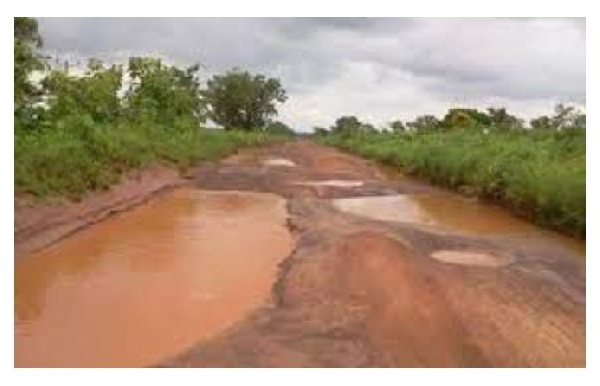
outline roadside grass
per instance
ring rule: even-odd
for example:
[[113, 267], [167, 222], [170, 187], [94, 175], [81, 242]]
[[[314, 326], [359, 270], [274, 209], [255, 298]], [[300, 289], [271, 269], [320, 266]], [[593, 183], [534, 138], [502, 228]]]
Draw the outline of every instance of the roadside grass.
[[15, 187], [17, 192], [30, 194], [39, 198], [54, 196], [61, 196], [73, 199], [81, 198], [88, 191], [104, 189], [117, 182], [122, 174], [130, 170], [154, 163], [165, 163], [184, 170], [200, 161], [217, 159], [225, 156], [244, 146], [253, 146], [284, 139], [284, 137], [257, 132], [202, 129], [184, 122], [168, 127], [152, 124], [110, 124], [103, 125], [78, 122], [77, 126], [55, 127], [37, 131], [15, 131]]
[[518, 131], [491, 131], [486, 134], [480, 129], [426, 133], [381, 133], [344, 136], [327, 135], [318, 137], [319, 142], [338, 147], [365, 157], [398, 167], [406, 173], [425, 177], [433, 183], [479, 196], [500, 203], [514, 212], [539, 224], [581, 238], [585, 238], [586, 211], [585, 130], [556, 131], [552, 130]]

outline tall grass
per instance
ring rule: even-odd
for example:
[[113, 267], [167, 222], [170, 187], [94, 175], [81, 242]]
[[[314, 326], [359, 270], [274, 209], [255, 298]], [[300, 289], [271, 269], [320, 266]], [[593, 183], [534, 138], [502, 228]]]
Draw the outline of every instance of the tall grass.
[[540, 224], [585, 239], [586, 188], [585, 169], [585, 130], [555, 131], [551, 130], [519, 131], [492, 131], [486, 134], [482, 130], [472, 129], [447, 132], [390, 134], [380, 133], [351, 136], [325, 136], [319, 138], [323, 143], [339, 147], [360, 155], [399, 167], [406, 172], [428, 178], [431, 182], [462, 191], [469, 191], [481, 197], [491, 199]]
[[158, 162], [167, 163], [179, 168], [186, 168], [201, 160], [208, 160], [225, 156], [240, 147], [263, 144], [280, 138], [258, 132], [247, 132], [200, 129], [194, 125], [184, 123], [166, 127], [155, 124], [145, 125], [120, 124], [104, 125], [81, 122], [76, 126], [55, 127], [39, 131], [15, 131], [15, 185], [18, 192], [26, 192], [38, 197], [55, 196], [64, 196], [75, 199], [92, 190], [103, 189], [118, 181], [122, 174], [132, 169]]

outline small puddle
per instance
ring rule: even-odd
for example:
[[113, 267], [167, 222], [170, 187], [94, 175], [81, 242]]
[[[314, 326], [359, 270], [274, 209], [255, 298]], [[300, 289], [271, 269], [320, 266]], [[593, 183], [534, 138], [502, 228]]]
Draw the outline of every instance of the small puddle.
[[495, 267], [499, 267], [504, 266], [510, 263], [512, 259], [507, 256], [493, 254], [486, 252], [478, 252], [463, 250], [440, 250], [431, 254], [431, 257], [437, 260], [445, 263], [472, 266]]
[[323, 186], [328, 187], [351, 188], [356, 187], [360, 187], [364, 185], [364, 181], [352, 180], [319, 180], [315, 181], [295, 181], [291, 183], [294, 185], [310, 186], [321, 187]]
[[269, 298], [271, 286], [277, 272], [277, 264], [291, 252], [293, 241], [285, 225], [286, 215], [285, 200], [269, 193], [210, 192], [181, 189], [163, 198], [114, 217], [87, 229], [51, 247], [15, 263], [15, 366], [20, 367], [112, 367], [152, 365], [222, 331]]
[[295, 167], [296, 163], [290, 160], [286, 159], [269, 159], [263, 161], [263, 165], [267, 166], [284, 167]]
[[433, 228], [445, 231], [473, 234], [500, 235], [514, 237], [525, 237], [529, 239], [538, 239], [542, 243], [551, 240], [558, 243], [570, 251], [581, 257], [585, 257], [585, 243], [538, 227], [528, 222], [515, 217], [502, 208], [462, 197], [451, 193], [436, 193], [434, 194], [415, 194], [345, 198], [333, 200], [334, 206], [343, 211], [376, 220], [409, 223]]

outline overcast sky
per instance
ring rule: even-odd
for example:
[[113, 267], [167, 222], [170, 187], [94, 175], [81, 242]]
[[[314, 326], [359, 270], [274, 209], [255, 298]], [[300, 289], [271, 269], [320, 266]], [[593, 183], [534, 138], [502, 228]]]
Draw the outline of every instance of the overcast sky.
[[329, 126], [340, 115], [357, 115], [360, 119], [379, 125], [395, 119], [410, 120], [421, 114], [442, 115], [447, 108], [459, 106], [474, 107], [505, 106], [512, 112], [525, 118], [549, 113], [555, 103], [562, 101], [585, 106], [585, 19], [410, 19], [404, 18], [366, 19], [298, 18], [292, 19], [238, 18], [162, 18], [48, 18], [39, 20], [46, 50], [57, 55], [73, 58], [94, 56], [117, 61], [132, 55], [159, 55], [178, 64], [200, 63], [208, 74], [237, 67], [279, 77], [290, 98], [280, 109], [280, 119], [299, 130], [305, 131], [314, 126]]

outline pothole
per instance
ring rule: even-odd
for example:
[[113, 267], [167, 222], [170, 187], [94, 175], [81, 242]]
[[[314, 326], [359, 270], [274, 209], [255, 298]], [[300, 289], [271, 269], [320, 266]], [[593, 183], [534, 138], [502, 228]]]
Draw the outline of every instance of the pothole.
[[269, 159], [262, 161], [263, 165], [267, 166], [286, 167], [296, 167], [296, 163], [288, 159], [281, 159], [277, 158], [279, 159]]
[[381, 221], [408, 223], [429, 226], [462, 233], [489, 234], [523, 234], [530, 233], [536, 230], [534, 226], [512, 216], [502, 209], [480, 203], [465, 200], [460, 197], [449, 194], [397, 194], [393, 195], [345, 198], [333, 200], [334, 206], [342, 211]]
[[434, 252], [430, 256], [434, 259], [445, 263], [471, 266], [500, 267], [507, 265], [512, 261], [512, 258], [506, 255], [493, 254], [488, 252], [457, 250], [439, 250]]
[[408, 222], [414, 223], [429, 224], [435, 223], [411, 198], [403, 195], [392, 195], [390, 196], [358, 197], [337, 199], [333, 200], [334, 206], [341, 211], [381, 221]]
[[280, 261], [293, 250], [293, 240], [286, 225], [287, 213], [285, 199], [269, 193], [181, 189], [86, 229], [15, 264], [15, 362], [18, 367], [119, 367], [148, 366], [182, 351], [201, 340], [209, 339], [243, 318], [256, 307], [268, 301]]
[[360, 187], [364, 185], [364, 181], [354, 180], [316, 180], [312, 181], [295, 181], [291, 183], [294, 185], [310, 186], [321, 187], [323, 186], [328, 187], [334, 187], [347, 188]]

